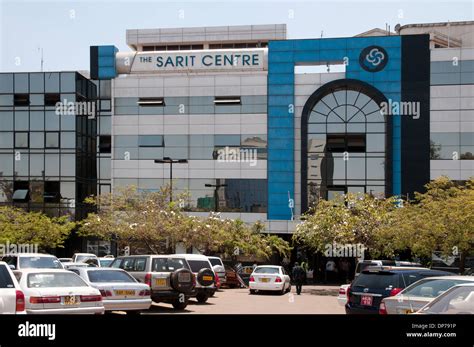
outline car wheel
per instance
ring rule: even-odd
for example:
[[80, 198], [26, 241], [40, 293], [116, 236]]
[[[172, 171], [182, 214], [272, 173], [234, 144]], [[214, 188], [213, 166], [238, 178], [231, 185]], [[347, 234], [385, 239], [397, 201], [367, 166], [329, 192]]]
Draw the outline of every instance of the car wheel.
[[211, 292], [209, 296], [209, 297], [213, 297], [215, 294], [215, 292]]
[[133, 310], [129, 311], [126, 311], [127, 315], [130, 316], [135, 316], [140, 315], [142, 311], [140, 310]]
[[186, 300], [183, 302], [182, 302], [178, 300], [172, 303], [173, 308], [177, 310], [183, 310], [187, 307], [188, 303], [188, 300]]
[[256, 290], [254, 290], [250, 289], [250, 294], [252, 295], [256, 294]]
[[209, 297], [204, 293], [200, 293], [198, 294], [197, 294], [196, 298], [199, 303], [203, 303], [207, 302], [207, 301]]

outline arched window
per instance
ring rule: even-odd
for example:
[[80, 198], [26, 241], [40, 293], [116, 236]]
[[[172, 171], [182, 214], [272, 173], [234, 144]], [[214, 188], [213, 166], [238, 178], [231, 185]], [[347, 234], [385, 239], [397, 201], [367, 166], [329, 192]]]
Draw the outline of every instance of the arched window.
[[385, 193], [387, 180], [385, 164], [387, 157], [387, 126], [386, 117], [380, 112], [380, 104], [387, 100], [380, 92], [368, 84], [355, 80], [345, 79], [331, 82], [320, 88], [309, 98], [303, 110], [302, 119], [302, 206], [303, 212], [320, 198], [331, 199], [338, 193], [355, 192], [370, 193], [380, 195]]

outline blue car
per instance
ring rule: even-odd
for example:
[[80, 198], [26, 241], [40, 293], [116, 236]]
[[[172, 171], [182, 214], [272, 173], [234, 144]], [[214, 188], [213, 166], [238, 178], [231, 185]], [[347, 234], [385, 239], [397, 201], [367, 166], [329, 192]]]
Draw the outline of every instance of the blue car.
[[453, 274], [447, 272], [418, 267], [403, 267], [381, 266], [367, 267], [352, 283], [347, 292], [347, 302], [345, 306], [345, 310], [347, 314], [378, 314], [380, 303], [384, 297], [395, 296], [406, 287], [423, 278], [434, 276], [448, 276]]

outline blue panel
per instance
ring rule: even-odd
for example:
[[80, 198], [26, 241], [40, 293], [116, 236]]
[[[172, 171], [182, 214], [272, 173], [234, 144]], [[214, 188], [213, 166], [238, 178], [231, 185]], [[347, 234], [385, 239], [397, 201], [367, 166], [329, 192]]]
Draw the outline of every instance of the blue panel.
[[[346, 77], [363, 81], [372, 85], [394, 101], [400, 101], [401, 60], [401, 36], [384, 36], [378, 37], [300, 40], [271, 41], [269, 45], [268, 58], [268, 126], [268, 219], [291, 219], [291, 212], [288, 206], [288, 191], [294, 199], [294, 114], [288, 109], [288, 105], [294, 103], [294, 66], [302, 63], [313, 62], [324, 62], [330, 60], [341, 60], [346, 57], [350, 60], [346, 70]], [[389, 58], [386, 68], [378, 72], [369, 72], [362, 69], [359, 63], [359, 56], [362, 50], [371, 45], [380, 45], [387, 51]], [[401, 134], [400, 117], [392, 117], [393, 127], [393, 164], [393, 195], [401, 194]]]

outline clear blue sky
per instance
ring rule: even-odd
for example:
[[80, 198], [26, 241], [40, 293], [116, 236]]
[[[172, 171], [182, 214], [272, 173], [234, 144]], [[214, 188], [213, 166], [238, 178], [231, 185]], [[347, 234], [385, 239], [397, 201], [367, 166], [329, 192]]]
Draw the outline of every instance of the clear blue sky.
[[[40, 46], [44, 51], [44, 71], [65, 70], [89, 70], [89, 45], [113, 44], [121, 50], [129, 50], [125, 43], [125, 29], [141, 28], [178, 27], [286, 23], [289, 38], [318, 38], [324, 30], [324, 37], [352, 36], [375, 27], [385, 28], [385, 23], [390, 24], [392, 29], [398, 23], [404, 24], [430, 22], [473, 20], [473, 0], [450, 1], [446, 0], [400, 1], [309, 1], [290, 2], [286, 1], [250, 1], [244, 0], [171, 2], [167, 1], [94, 1], [90, 0], [78, 1], [42, 1], [0, 0], [0, 71], [40, 71]], [[184, 12], [184, 19], [179, 18]]]

